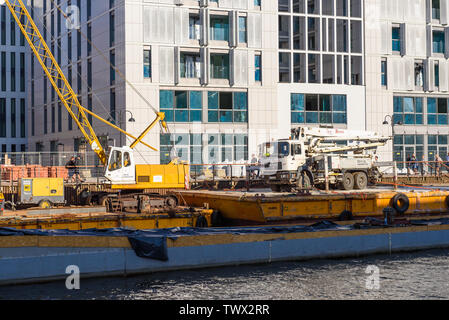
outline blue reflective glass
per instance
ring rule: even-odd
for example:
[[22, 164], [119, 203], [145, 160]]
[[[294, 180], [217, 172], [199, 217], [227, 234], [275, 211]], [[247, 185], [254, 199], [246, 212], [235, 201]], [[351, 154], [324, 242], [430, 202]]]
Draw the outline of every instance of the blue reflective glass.
[[442, 31], [433, 31], [433, 52], [438, 53], [444, 53], [445, 43], [445, 39], [444, 32]]
[[333, 111], [346, 111], [347, 109], [347, 100], [346, 95], [333, 95], [332, 100], [333, 98]]
[[428, 135], [428, 144], [431, 145], [436, 145], [437, 143], [437, 135]]
[[175, 113], [175, 121], [178, 122], [186, 122], [190, 121], [188, 119], [189, 112], [186, 110], [176, 110]]
[[210, 24], [211, 26], [212, 31], [211, 35], [212, 39], [210, 40], [228, 41], [229, 37], [229, 31], [228, 29], [229, 27], [227, 18], [211, 18]]
[[171, 162], [170, 154], [171, 148], [172, 147], [165, 147], [161, 146], [160, 149], [160, 163], [163, 164], [167, 164]]
[[413, 114], [405, 114], [405, 119], [404, 123], [407, 124], [415, 124], [415, 115]]
[[144, 78], [150, 78], [151, 76], [151, 70], [149, 65], [144, 65]]
[[167, 108], [173, 108], [174, 104], [173, 99], [173, 91], [165, 90], [161, 90], [160, 93], [160, 109]]
[[403, 100], [404, 109], [404, 113], [414, 113], [414, 109], [413, 98], [409, 97], [404, 97]]
[[165, 121], [168, 122], [173, 122], [174, 120], [174, 111], [172, 110], [165, 110], [163, 109], [160, 111], [165, 113]]
[[233, 115], [232, 111], [220, 111], [220, 122], [232, 122], [233, 120]]
[[304, 95], [302, 94], [291, 94], [291, 110], [294, 111], [304, 111]]
[[403, 114], [394, 114], [393, 116], [393, 120], [395, 124], [398, 124], [399, 122], [404, 123]]
[[423, 113], [423, 99], [421, 98], [415, 98], [415, 109], [416, 113]]
[[441, 125], [446, 125], [448, 124], [448, 120], [447, 115], [438, 115], [438, 124]]
[[334, 113], [333, 116], [333, 123], [338, 124], [346, 124], [347, 122], [347, 117], [346, 113]]
[[246, 36], [246, 17], [239, 17], [239, 42], [244, 43], [248, 42], [247, 41]]
[[237, 92], [235, 93], [234, 94], [234, 109], [241, 110], [247, 110], [247, 93], [245, 92]]
[[208, 92], [208, 109], [218, 109], [219, 93], [217, 92]]
[[393, 100], [394, 104], [393, 106], [394, 108], [394, 112], [397, 113], [401, 113], [403, 112], [402, 99], [401, 97], [394, 97], [394, 102]]
[[427, 124], [429, 125], [433, 125], [437, 124], [437, 122], [436, 115], [428, 115], [427, 118]]
[[331, 111], [330, 100], [330, 95], [320, 95], [319, 98], [319, 110], [322, 111]]
[[261, 56], [259, 55], [255, 55], [255, 66], [256, 68], [260, 68], [261, 66]]
[[175, 91], [175, 97], [176, 103], [175, 107], [178, 109], [187, 109], [188, 105], [187, 104], [187, 91]]
[[190, 91], [190, 109], [202, 109], [202, 92], [198, 91]]
[[436, 99], [434, 98], [428, 98], [427, 101], [427, 112], [430, 113], [436, 113]]
[[218, 122], [218, 111], [208, 111], [208, 122]]
[[247, 111], [235, 111], [234, 114], [234, 122], [240, 122], [245, 123], [243, 122], [248, 122], [247, 115]]
[[291, 122], [294, 123], [304, 123], [304, 113], [302, 112], [291, 112]]
[[423, 115], [421, 114], [416, 114], [416, 122], [414, 123], [418, 124], [422, 124], [420, 125], [424, 124], [423, 121]]
[[306, 123], [318, 123], [318, 113], [316, 112], [307, 112], [306, 115]]
[[192, 111], [190, 111], [190, 122], [201, 122], [202, 120], [202, 111], [196, 110]]
[[395, 135], [393, 141], [394, 145], [401, 145], [405, 142], [404, 141], [403, 139], [404, 139], [403, 135]]
[[260, 69], [256, 69], [255, 72], [255, 81], [261, 81], [261, 71]]
[[160, 145], [163, 146], [170, 146], [172, 144], [171, 141], [171, 134], [160, 134]]
[[321, 112], [320, 115], [320, 123], [323, 123], [328, 124], [332, 123], [332, 113], [328, 112]]
[[400, 28], [392, 28], [392, 50], [395, 51], [400, 51], [401, 47], [400, 36]]

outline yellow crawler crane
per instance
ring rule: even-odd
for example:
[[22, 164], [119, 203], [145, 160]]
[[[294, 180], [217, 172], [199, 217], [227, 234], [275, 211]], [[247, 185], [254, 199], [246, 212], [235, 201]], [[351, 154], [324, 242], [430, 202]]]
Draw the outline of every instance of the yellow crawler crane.
[[[135, 146], [140, 143], [156, 151], [156, 149], [147, 144], [142, 140], [150, 130], [160, 122], [164, 131], [168, 131], [164, 113], [156, 111], [156, 118], [142, 133], [139, 137], [135, 137], [80, 105], [76, 95], [39, 31], [22, 0], [5, 0], [6, 4], [50, 82], [66, 109], [77, 125], [91, 147], [105, 167], [105, 173], [110, 189], [118, 190], [118, 193], [88, 194], [89, 199], [95, 196], [100, 204], [108, 204], [113, 211], [118, 211], [127, 205], [135, 207], [140, 211], [148, 205], [157, 207], [168, 206], [172, 207], [177, 204], [176, 197], [170, 196], [166, 197], [156, 194], [143, 193], [145, 189], [184, 189], [188, 187], [189, 165], [175, 162], [165, 165], [144, 164], [140, 165], [135, 163], [133, 153]], [[107, 124], [135, 140], [129, 147], [111, 147], [108, 155], [100, 143], [98, 138], [88, 119], [86, 113]], [[127, 196], [118, 198], [119, 193]]]

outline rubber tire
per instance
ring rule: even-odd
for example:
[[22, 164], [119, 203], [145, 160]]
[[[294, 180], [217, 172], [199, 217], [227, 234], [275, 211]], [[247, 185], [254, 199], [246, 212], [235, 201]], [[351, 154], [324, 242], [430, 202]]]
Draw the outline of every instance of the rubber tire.
[[351, 173], [347, 172], [343, 175], [343, 180], [341, 183], [341, 189], [344, 190], [349, 191], [353, 189], [354, 187], [354, 177]]
[[339, 215], [338, 220], [341, 221], [346, 221], [353, 220], [353, 216], [351, 211], [345, 210]]
[[199, 216], [196, 221], [195, 226], [197, 228], [206, 228], [208, 227], [208, 223], [206, 218], [203, 216]]
[[165, 205], [170, 208], [176, 208], [178, 205], [178, 199], [174, 196], [168, 196], [165, 200]]
[[[408, 210], [409, 206], [410, 203], [408, 198], [405, 194], [401, 193], [397, 193], [391, 200], [392, 204], [392, 206], [399, 214], [403, 214]], [[401, 204], [402, 202], [402, 206]]]
[[43, 200], [41, 200], [38, 204], [39, 207], [43, 209], [53, 208], [52, 207], [52, 205], [50, 201], [45, 199]]
[[364, 172], [358, 172], [354, 173], [354, 188], [358, 190], [362, 190], [367, 188], [368, 182], [368, 177], [366, 173]]

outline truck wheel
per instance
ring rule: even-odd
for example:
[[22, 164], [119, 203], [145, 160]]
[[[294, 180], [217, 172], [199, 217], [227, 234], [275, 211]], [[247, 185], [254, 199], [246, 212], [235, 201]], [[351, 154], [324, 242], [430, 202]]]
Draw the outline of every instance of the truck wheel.
[[50, 201], [45, 199], [46, 200], [41, 200], [38, 205], [39, 207], [44, 209], [51, 208], [52, 206], [51, 202]]
[[341, 183], [343, 191], [344, 190], [348, 191], [353, 189], [354, 187], [354, 177], [351, 173], [347, 172], [343, 175], [343, 180]]
[[362, 190], [366, 188], [368, 183], [368, 178], [365, 172], [356, 172], [354, 175], [354, 185], [355, 189]]

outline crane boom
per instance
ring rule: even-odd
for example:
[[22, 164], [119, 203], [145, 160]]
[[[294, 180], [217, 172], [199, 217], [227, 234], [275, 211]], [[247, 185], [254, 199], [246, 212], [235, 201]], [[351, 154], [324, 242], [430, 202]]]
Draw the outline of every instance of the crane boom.
[[[94, 152], [98, 155], [102, 164], [105, 165], [108, 161], [107, 156], [86, 115], [83, 108], [80, 104], [76, 95], [50, 50], [34, 22], [22, 0], [4, 0], [17, 24], [20, 28], [24, 36], [53, 87], [58, 96], [70, 115], [74, 120]], [[23, 18], [26, 18], [26, 22], [22, 24]], [[78, 114], [75, 116], [75, 107]], [[47, 67], [47, 60], [49, 64]], [[58, 86], [59, 81], [61, 84]]]

